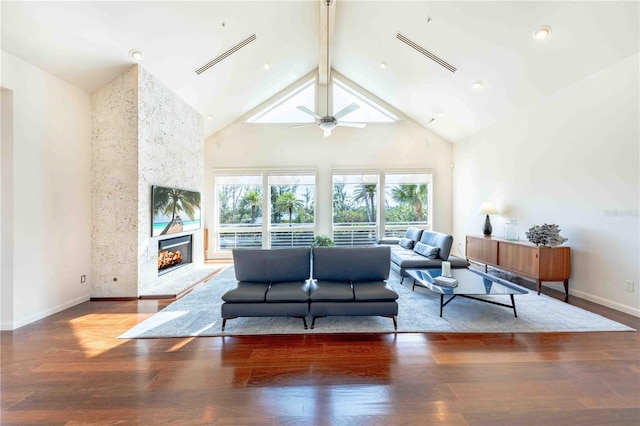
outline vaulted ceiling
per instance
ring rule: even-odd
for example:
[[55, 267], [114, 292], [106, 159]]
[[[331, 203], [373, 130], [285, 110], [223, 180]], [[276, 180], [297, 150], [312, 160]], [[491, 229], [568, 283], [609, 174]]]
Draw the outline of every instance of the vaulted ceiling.
[[[497, 122], [639, 51], [639, 2], [472, 1], [456, 2], [334, 0], [335, 22], [330, 24], [330, 64], [333, 69], [453, 143]], [[205, 134], [211, 135], [312, 71], [326, 60], [326, 21], [324, 0], [292, 1], [235, 1], [163, 2], [149, 1], [79, 2], [2, 2], [2, 49], [13, 54], [91, 93], [134, 64], [127, 54], [134, 47], [145, 52], [141, 65], [206, 117]], [[457, 68], [453, 73], [397, 39], [398, 32]], [[257, 38], [198, 76], [194, 71], [253, 34]], [[539, 42], [532, 33], [542, 25], [552, 27], [552, 37]], [[473, 89], [472, 82], [483, 80], [482, 90]]]

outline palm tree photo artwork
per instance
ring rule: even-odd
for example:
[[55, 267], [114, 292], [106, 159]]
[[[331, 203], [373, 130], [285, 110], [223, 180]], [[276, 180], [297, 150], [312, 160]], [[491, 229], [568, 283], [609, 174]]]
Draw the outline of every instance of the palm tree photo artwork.
[[199, 229], [201, 218], [200, 206], [201, 198], [200, 192], [159, 186], [152, 186], [152, 236], [158, 236]]

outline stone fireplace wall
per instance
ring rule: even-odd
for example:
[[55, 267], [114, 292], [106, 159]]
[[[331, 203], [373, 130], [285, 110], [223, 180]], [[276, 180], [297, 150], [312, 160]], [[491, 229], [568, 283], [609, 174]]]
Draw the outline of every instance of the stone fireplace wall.
[[159, 185], [201, 191], [203, 186], [203, 121], [201, 116], [142, 67], [136, 65], [94, 93], [91, 98], [92, 110], [92, 297], [138, 297], [148, 289], [175, 279], [203, 262], [203, 229], [193, 231], [193, 263], [161, 277], [157, 277], [157, 249], [159, 237], [151, 237], [151, 185]]
[[[151, 185], [157, 185], [199, 191], [203, 199], [204, 162], [203, 123], [202, 116], [193, 109], [145, 70], [140, 67], [139, 78], [139, 136], [138, 225], [138, 246], [139, 250], [138, 287], [141, 295], [148, 289], [175, 279], [177, 275], [186, 273], [197, 265], [202, 265], [204, 260], [203, 229], [193, 231], [193, 263], [158, 278], [157, 262], [158, 258], [158, 239], [167, 237], [151, 237]], [[170, 235], [174, 237], [189, 233], [189, 232]], [[204, 223], [203, 216], [200, 223]]]

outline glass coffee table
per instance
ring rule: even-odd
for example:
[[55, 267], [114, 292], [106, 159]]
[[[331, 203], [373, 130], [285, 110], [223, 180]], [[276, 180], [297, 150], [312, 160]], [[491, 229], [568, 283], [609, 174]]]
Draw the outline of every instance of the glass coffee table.
[[[449, 287], [436, 284], [433, 279], [443, 274], [441, 269], [407, 270], [407, 272], [414, 280], [412, 290], [415, 290], [416, 285], [427, 288], [435, 293], [440, 294], [440, 317], [442, 317], [444, 307], [456, 297], [459, 296], [505, 307], [512, 308], [515, 317], [517, 317], [514, 295], [528, 294], [527, 290], [502, 279], [476, 270], [466, 268], [464, 269], [452, 269], [452, 278], [458, 280], [458, 287]], [[509, 295], [511, 303], [511, 305], [477, 297], [483, 295]], [[451, 296], [445, 301], [444, 299], [445, 295]]]

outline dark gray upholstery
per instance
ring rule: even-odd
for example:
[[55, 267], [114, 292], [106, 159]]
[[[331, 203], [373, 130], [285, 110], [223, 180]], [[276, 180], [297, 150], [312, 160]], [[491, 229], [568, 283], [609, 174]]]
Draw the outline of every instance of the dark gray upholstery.
[[409, 227], [406, 232], [405, 234], [405, 238], [407, 238], [417, 242], [418, 241], [420, 241], [423, 231], [422, 229], [417, 228], [413, 227]]
[[339, 281], [357, 281], [384, 280], [388, 279], [389, 273], [390, 247], [384, 246], [358, 247], [319, 247], [313, 249], [313, 278], [318, 280]]
[[390, 246], [375, 246], [355, 248], [333, 247], [320, 247], [313, 250], [313, 270], [314, 280], [310, 280], [311, 250], [306, 248], [261, 250], [251, 249], [235, 249], [233, 253], [237, 286], [222, 296], [224, 302], [221, 308], [223, 332], [227, 320], [239, 317], [259, 317], [284, 316], [301, 317], [307, 329], [306, 316], [312, 315], [312, 329], [317, 317], [332, 315], [350, 316], [355, 315], [379, 315], [391, 317], [397, 328], [396, 317], [398, 312], [397, 295], [385, 282], [389, 275], [391, 252]]
[[399, 296], [395, 291], [385, 284], [382, 284], [378, 281], [374, 282], [357, 282], [353, 283], [354, 301], [365, 301], [369, 302], [386, 301], [397, 300]]
[[317, 281], [314, 280], [311, 284], [310, 289], [310, 300], [313, 302], [324, 302], [347, 301], [354, 301], [354, 294], [350, 282]]
[[[403, 279], [408, 276], [407, 269], [417, 269], [440, 268], [444, 260], [449, 261], [453, 268], [465, 268], [470, 265], [465, 259], [450, 255], [453, 244], [453, 238], [451, 235], [410, 227], [407, 230], [404, 238], [417, 238], [413, 250], [406, 249], [398, 244], [393, 244], [390, 242], [385, 245], [391, 247], [391, 269], [399, 273]], [[424, 247], [426, 245], [438, 248], [435, 258], [429, 258], [419, 253]]]
[[415, 244], [413, 251], [429, 259], [437, 259], [440, 249], [439, 247], [435, 247], [421, 242], [420, 241]]
[[232, 250], [236, 277], [238, 281], [237, 287], [229, 291], [222, 296], [224, 302], [221, 308], [221, 314], [223, 319], [222, 328], [223, 332], [227, 320], [240, 317], [290, 316], [302, 318], [305, 328], [307, 328], [306, 317], [309, 311], [310, 248], [292, 248], [271, 250], [259, 249], [236, 249]]
[[387, 286], [385, 281], [389, 275], [391, 250], [389, 246], [381, 245], [372, 247], [347, 248], [343, 247], [321, 247], [313, 249], [313, 277], [318, 280], [310, 285], [310, 298], [311, 302], [309, 313], [312, 318], [312, 329], [317, 318], [327, 316], [383, 316], [392, 318], [396, 327], [396, 317], [398, 312], [397, 293]]
[[451, 235], [437, 232], [428, 231], [424, 231], [419, 241], [428, 245], [440, 248], [438, 253], [438, 257], [442, 260], [447, 260], [449, 257], [453, 242], [453, 238]]
[[266, 282], [280, 282], [306, 280], [310, 278], [310, 248], [289, 248], [285, 249], [275, 249], [271, 250], [255, 249], [232, 249], [236, 278], [239, 281]]
[[242, 282], [238, 282], [237, 287], [225, 293], [222, 297], [223, 301], [232, 303], [245, 302], [264, 302], [266, 298], [266, 293], [270, 286], [266, 283]]

